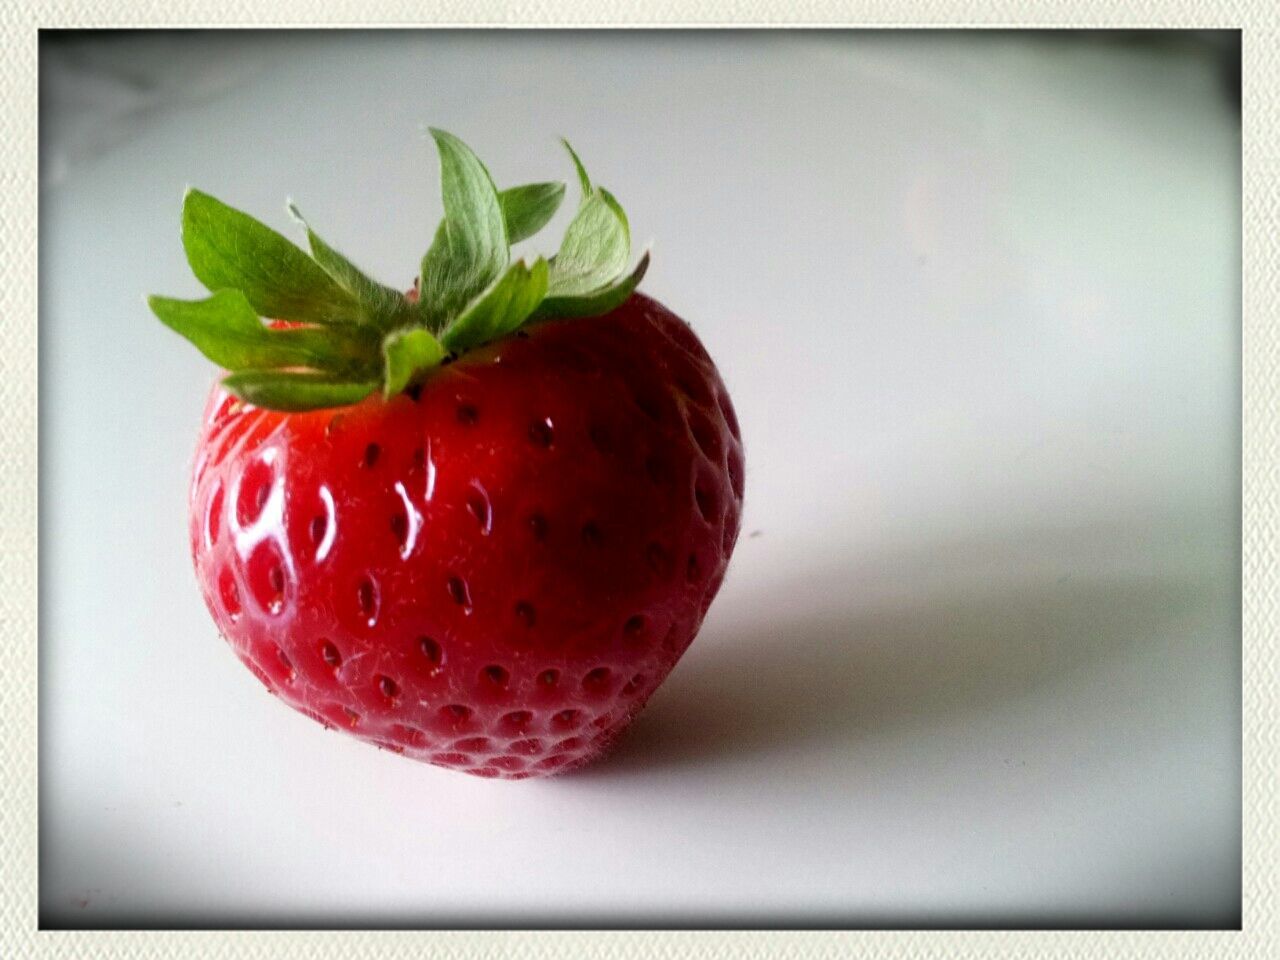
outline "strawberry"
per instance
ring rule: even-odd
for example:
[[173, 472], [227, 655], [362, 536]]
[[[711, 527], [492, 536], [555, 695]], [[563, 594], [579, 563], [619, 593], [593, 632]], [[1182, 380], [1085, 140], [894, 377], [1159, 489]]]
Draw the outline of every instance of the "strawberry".
[[313, 719], [405, 756], [481, 776], [513, 779], [560, 773], [595, 759], [632, 720], [689, 646], [720, 586], [739, 531], [743, 485], [743, 452], [732, 403], [711, 359], [687, 323], [636, 289], [649, 255], [630, 271], [628, 222], [616, 199], [592, 183], [571, 149], [583, 197], [555, 258], [510, 263], [509, 245], [546, 225], [564, 196], [564, 184], [536, 184], [498, 192], [480, 160], [456, 137], [432, 130], [440, 156], [445, 214], [408, 296], [371, 280], [306, 227], [310, 257], [261, 223], [195, 190], [183, 202], [183, 242], [194, 273], [212, 294], [199, 302], [150, 297], [155, 315], [229, 372], [209, 397], [190, 491], [190, 539], [195, 570], [209, 610], [232, 649], [273, 694]]

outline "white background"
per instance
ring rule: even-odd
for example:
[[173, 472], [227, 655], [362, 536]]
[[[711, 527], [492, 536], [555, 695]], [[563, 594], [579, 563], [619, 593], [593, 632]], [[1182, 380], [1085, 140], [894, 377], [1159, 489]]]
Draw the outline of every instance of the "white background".
[[[41, 917], [46, 925], [1182, 925], [1237, 925], [1240, 905], [1239, 338], [1239, 125], [1214, 59], [1188, 38], [1152, 43], [961, 34], [398, 33], [82, 39], [42, 51], [41, 327]], [[328, 732], [269, 697], [215, 635], [187, 558], [184, 493], [210, 366], [146, 312], [143, 293], [198, 296], [177, 237], [182, 188], [192, 183], [294, 235], [282, 202], [291, 195], [323, 235], [387, 282], [408, 286], [440, 212], [428, 122], [463, 136], [504, 184], [571, 174], [554, 137], [571, 136], [593, 174], [626, 205], [638, 243], [655, 241], [646, 289], [691, 322], [717, 361], [740, 414], [748, 460], [744, 539], [701, 635], [610, 760], [562, 780], [497, 783], [415, 764]]]

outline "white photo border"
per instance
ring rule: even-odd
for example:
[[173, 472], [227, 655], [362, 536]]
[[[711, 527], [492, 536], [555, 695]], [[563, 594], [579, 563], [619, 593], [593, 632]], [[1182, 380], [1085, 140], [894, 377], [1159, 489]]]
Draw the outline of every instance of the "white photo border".
[[[1051, 957], [1072, 958], [1272, 957], [1280, 954], [1276, 923], [1277, 664], [1280, 613], [1277, 545], [1280, 535], [1280, 156], [1278, 76], [1280, 25], [1271, 1], [1053, 0], [1025, 7], [1012, 3], [802, 0], [701, 0], [685, 3], [573, 0], [516, 4], [497, 0], [448, 0], [425, 5], [404, 0], [277, 0], [273, 5], [197, 0], [67, 0], [46, 4], [4, 0], [0, 29], [3, 39], [3, 99], [0, 103], [0, 272], [0, 491], [0, 811], [0, 957], [151, 958], [413, 958], [690, 957], [702, 960], [771, 956], [810, 960], [851, 956], [905, 958]], [[1242, 382], [1243, 464], [1243, 882], [1242, 931], [830, 931], [607, 931], [585, 932], [471, 931], [222, 932], [42, 931], [38, 928], [37, 629], [37, 414], [37, 60], [40, 29], [131, 27], [345, 27], [498, 27], [880, 27], [1226, 28], [1242, 30], [1243, 277]]]

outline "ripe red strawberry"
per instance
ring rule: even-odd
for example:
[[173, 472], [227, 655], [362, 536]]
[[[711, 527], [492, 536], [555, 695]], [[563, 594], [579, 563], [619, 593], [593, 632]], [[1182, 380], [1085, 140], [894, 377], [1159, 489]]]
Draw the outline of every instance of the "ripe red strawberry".
[[[202, 194], [188, 194], [183, 234], [194, 270], [216, 295], [198, 305], [152, 297], [156, 314], [234, 372], [210, 396], [191, 489], [191, 543], [197, 574], [214, 620], [237, 654], [275, 695], [316, 720], [407, 756], [483, 776], [515, 778], [558, 773], [596, 757], [633, 718], [692, 641], [721, 582], [740, 527], [743, 453], [730, 398], [708, 354], [682, 319], [633, 289], [645, 265], [624, 278], [626, 221], [615, 201], [580, 173], [585, 199], [554, 262], [497, 266], [468, 290], [449, 285], [484, 257], [438, 247], [472, 245], [487, 202], [498, 201], [501, 245], [548, 221], [563, 190], [538, 184], [540, 209], [522, 222], [509, 191], [499, 195], [473, 154], [439, 132], [447, 216], [423, 265], [421, 301], [375, 285], [311, 234], [312, 253], [349, 304], [293, 264], [262, 282], [262, 264], [280, 262], [283, 238]], [[532, 277], [534, 295], [524, 295], [510, 292], [511, 276]], [[286, 328], [262, 325], [259, 314], [291, 320]]]

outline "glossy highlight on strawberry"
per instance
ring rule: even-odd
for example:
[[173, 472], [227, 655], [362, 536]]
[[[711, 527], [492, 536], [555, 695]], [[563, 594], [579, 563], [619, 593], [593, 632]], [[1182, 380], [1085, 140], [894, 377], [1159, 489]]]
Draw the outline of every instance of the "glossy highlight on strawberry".
[[[732, 402], [713, 362], [688, 324], [635, 287], [609, 237], [594, 254], [584, 245], [539, 302], [560, 296], [561, 306], [544, 315], [530, 297], [509, 329], [474, 319], [505, 315], [516, 298], [496, 291], [512, 273], [495, 260], [489, 282], [462, 296], [422, 277], [409, 296], [365, 288], [337, 267], [329, 274], [369, 315], [393, 319], [385, 325], [358, 321], [348, 301], [318, 297], [251, 331], [237, 312], [230, 329], [205, 322], [220, 306], [188, 324], [180, 301], [163, 301], [157, 312], [171, 326], [227, 358], [277, 365], [244, 364], [209, 396], [190, 489], [190, 543], [198, 581], [216, 625], [240, 659], [281, 700], [324, 725], [408, 757], [486, 777], [514, 779], [563, 773], [598, 757], [630, 722], [692, 642], [724, 578], [742, 520], [744, 453]], [[359, 364], [361, 342], [370, 346], [387, 379], [359, 395], [333, 369], [296, 363], [304, 353]], [[268, 291], [238, 292], [249, 305], [287, 307], [310, 287], [274, 282]], [[584, 198], [598, 196], [574, 154]], [[589, 215], [613, 217], [611, 196]], [[472, 317], [472, 334], [455, 335], [462, 317]], [[378, 336], [411, 342], [377, 350]], [[267, 389], [239, 389], [256, 377]], [[197, 269], [205, 280], [226, 267]], [[532, 221], [551, 218], [545, 203]], [[575, 293], [570, 276], [588, 277]]]

